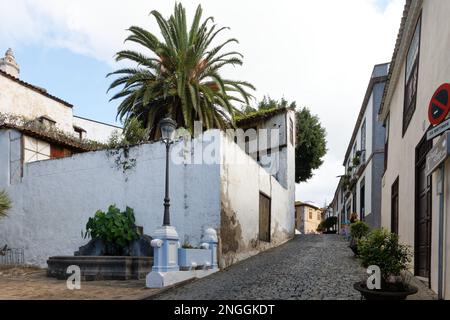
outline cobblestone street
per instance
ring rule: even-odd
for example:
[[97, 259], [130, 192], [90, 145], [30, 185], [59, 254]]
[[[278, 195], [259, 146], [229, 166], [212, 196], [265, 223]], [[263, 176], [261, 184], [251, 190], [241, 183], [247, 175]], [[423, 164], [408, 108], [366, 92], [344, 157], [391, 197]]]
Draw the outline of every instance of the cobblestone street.
[[348, 243], [340, 235], [300, 235], [293, 240], [279, 247], [262, 253], [235, 265], [221, 272], [157, 296], [158, 299], [312, 299], [316, 300], [329, 299], [360, 299], [360, 295], [352, 287], [353, 283], [362, 279], [364, 275], [364, 270], [360, 268], [350, 249], [347, 247]]

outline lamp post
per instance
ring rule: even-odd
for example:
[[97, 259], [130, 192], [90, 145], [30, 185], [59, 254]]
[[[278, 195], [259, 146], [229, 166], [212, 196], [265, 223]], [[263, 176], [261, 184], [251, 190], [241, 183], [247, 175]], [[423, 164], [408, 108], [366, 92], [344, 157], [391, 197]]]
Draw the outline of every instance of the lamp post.
[[165, 190], [164, 205], [164, 209], [163, 226], [170, 226], [170, 208], [169, 185], [169, 154], [170, 146], [173, 142], [175, 134], [176, 126], [176, 122], [170, 118], [165, 118], [160, 121], [159, 125], [161, 132], [162, 140], [166, 146], [166, 161], [165, 184]]
[[169, 280], [164, 280], [165, 278], [164, 274], [168, 272], [179, 271], [178, 259], [179, 237], [175, 227], [170, 225], [170, 217], [169, 178], [169, 154], [170, 146], [174, 141], [176, 126], [176, 122], [169, 118], [164, 118], [158, 123], [161, 131], [162, 142], [164, 142], [166, 146], [166, 160], [165, 185], [164, 208], [163, 224], [153, 234], [153, 239], [150, 243], [154, 249], [154, 258], [152, 271], [147, 277], [147, 286], [152, 287], [160, 287]]

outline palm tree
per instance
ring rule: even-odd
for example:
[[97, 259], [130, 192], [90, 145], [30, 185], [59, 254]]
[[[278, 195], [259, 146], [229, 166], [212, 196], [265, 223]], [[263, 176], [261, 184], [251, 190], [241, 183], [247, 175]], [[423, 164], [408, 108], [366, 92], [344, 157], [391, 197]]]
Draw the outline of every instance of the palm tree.
[[6, 192], [2, 190], [0, 190], [0, 217], [6, 216], [6, 212], [11, 208], [11, 201], [8, 196]]
[[110, 100], [123, 99], [118, 108], [117, 117], [126, 124], [133, 117], [138, 118], [149, 131], [151, 140], [158, 136], [158, 124], [160, 119], [169, 116], [177, 122], [180, 127], [184, 127], [193, 133], [194, 121], [202, 121], [204, 129], [217, 128], [223, 129], [234, 125], [234, 115], [241, 113], [234, 103], [247, 104], [252, 96], [247, 90], [255, 88], [249, 83], [244, 81], [235, 81], [222, 78], [218, 71], [228, 65], [242, 65], [242, 55], [237, 51], [221, 52], [227, 44], [239, 42], [233, 38], [211, 48], [211, 44], [218, 34], [227, 28], [217, 28], [211, 16], [201, 22], [202, 9], [199, 4], [189, 31], [187, 27], [185, 10], [181, 4], [176, 4], [174, 13], [167, 21], [157, 10], [150, 13], [156, 20], [163, 38], [162, 42], [152, 33], [135, 25], [129, 28], [131, 35], [124, 41], [130, 41], [138, 44], [151, 52], [150, 56], [134, 51], [126, 50], [116, 53], [116, 61], [127, 60], [137, 64], [137, 68], [123, 68], [107, 75], [119, 75], [111, 84], [108, 90], [121, 86], [121, 91], [115, 94]]

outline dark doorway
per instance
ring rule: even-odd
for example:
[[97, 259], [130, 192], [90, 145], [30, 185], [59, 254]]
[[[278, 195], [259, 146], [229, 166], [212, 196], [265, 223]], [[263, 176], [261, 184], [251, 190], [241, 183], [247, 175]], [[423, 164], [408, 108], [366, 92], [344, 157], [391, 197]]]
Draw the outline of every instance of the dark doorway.
[[418, 276], [430, 279], [431, 251], [431, 216], [432, 202], [431, 187], [432, 185], [431, 176], [427, 176], [425, 172], [426, 168], [426, 157], [432, 146], [432, 142], [426, 140], [425, 136], [417, 147], [416, 150], [416, 172], [415, 189], [416, 189], [415, 212], [415, 275]]
[[271, 219], [271, 199], [265, 195], [261, 193], [260, 193], [259, 216], [259, 240], [261, 241], [270, 242]]
[[365, 178], [363, 178], [360, 184], [360, 219], [361, 221], [365, 221], [366, 210], [365, 209]]
[[399, 229], [398, 231], [399, 223], [399, 179], [398, 177], [392, 186], [391, 191], [391, 232], [397, 234], [398, 236]]

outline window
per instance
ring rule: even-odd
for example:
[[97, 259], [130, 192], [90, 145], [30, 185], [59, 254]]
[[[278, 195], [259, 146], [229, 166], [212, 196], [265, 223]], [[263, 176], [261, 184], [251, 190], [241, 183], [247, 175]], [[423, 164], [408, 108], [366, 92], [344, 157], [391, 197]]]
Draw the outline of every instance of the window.
[[317, 215], [317, 220], [321, 221], [319, 220], [321, 220], [321, 215], [319, 212]]
[[360, 184], [360, 219], [361, 221], [365, 221], [365, 183], [365, 178], [363, 178]]
[[46, 115], [44, 115], [37, 118], [37, 120], [44, 126], [48, 128], [54, 127], [56, 123], [57, 122], [50, 117]]
[[81, 140], [84, 139], [84, 135], [86, 132], [87, 131], [82, 128], [77, 126], [73, 126], [75, 133], [79, 136], [77, 137]]
[[353, 188], [352, 195], [352, 213], [356, 213], [357, 211], [357, 205], [356, 188], [356, 184]]
[[397, 234], [398, 234], [399, 218], [399, 179], [398, 177], [392, 186], [391, 193], [391, 232]]
[[390, 124], [390, 115], [388, 114], [384, 125], [385, 127], [385, 138], [384, 157], [384, 173], [387, 169], [388, 153], [389, 138]]
[[366, 151], [365, 153], [366, 147], [366, 121], [365, 119], [361, 127], [361, 163], [365, 163], [366, 159], [365, 160], [366, 155]]
[[405, 73], [405, 90], [404, 99], [403, 122], [403, 134], [405, 133], [408, 127], [414, 113], [416, 107], [417, 93], [418, 77], [419, 57], [420, 45], [421, 23], [421, 18], [419, 18], [417, 22], [415, 31], [412, 39], [410, 45], [407, 55]]
[[312, 210], [309, 210], [309, 220], [312, 220], [313, 219]]

